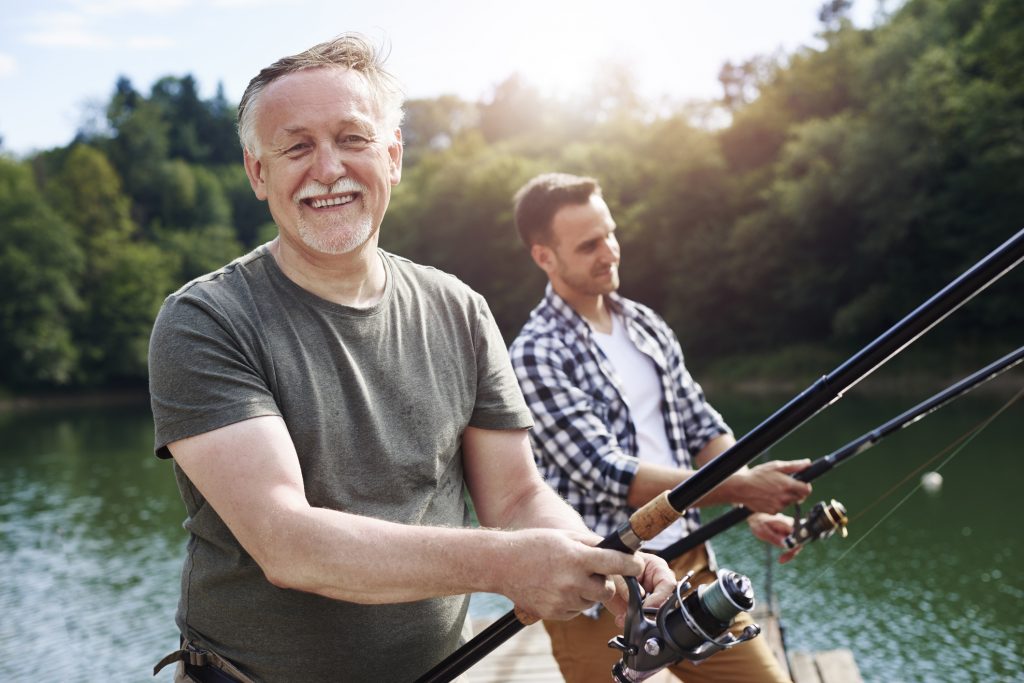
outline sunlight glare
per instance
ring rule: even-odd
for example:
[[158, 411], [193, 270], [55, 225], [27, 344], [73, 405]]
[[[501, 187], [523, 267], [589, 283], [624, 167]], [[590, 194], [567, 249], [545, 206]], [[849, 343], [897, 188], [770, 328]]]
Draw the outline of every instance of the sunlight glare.
[[544, 95], [559, 98], [573, 98], [591, 90], [608, 64], [630, 64], [630, 49], [623, 43], [617, 22], [609, 22], [606, 13], [596, 10], [601, 6], [598, 2], [587, 9], [576, 3], [549, 3], [542, 14], [533, 15], [527, 25], [509, 24], [505, 29], [510, 63], [515, 65], [515, 72]]

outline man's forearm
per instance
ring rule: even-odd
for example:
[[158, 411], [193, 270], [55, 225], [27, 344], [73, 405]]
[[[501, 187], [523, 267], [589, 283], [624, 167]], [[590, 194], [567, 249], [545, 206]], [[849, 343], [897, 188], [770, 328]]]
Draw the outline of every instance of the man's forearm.
[[562, 499], [546, 484], [541, 484], [525, 494], [503, 526], [510, 529], [551, 528], [578, 531], [588, 531], [578, 512]]
[[[289, 519], [278, 518], [275, 540], [264, 545], [268, 549], [258, 561], [269, 581], [279, 587], [314, 593], [331, 598], [366, 604], [406, 602], [440, 596], [476, 592], [502, 592], [503, 579], [500, 570], [515, 561], [521, 540], [513, 532], [500, 530], [427, 527], [399, 524], [325, 509], [312, 508]], [[538, 520], [546, 526], [579, 529], [567, 515], [557, 513], [557, 509]]]

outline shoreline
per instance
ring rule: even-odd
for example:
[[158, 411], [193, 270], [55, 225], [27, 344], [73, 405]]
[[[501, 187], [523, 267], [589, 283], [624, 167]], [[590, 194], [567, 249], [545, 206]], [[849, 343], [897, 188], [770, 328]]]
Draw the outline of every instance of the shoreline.
[[[148, 388], [121, 388], [80, 392], [60, 392], [0, 397], [0, 414], [27, 411], [124, 405], [149, 406]], [[779, 397], [794, 396], [812, 385], [817, 378], [807, 380], [766, 376], [738, 379], [705, 370], [699, 382], [707, 394], [731, 394], [756, 397]], [[850, 389], [868, 397], [877, 397], [934, 394], [958, 382], [967, 374], [951, 378], [925, 375], [918, 373], [907, 373], [892, 377], [868, 377]], [[967, 393], [987, 396], [1008, 398], [1024, 386], [1024, 380], [1017, 367], [972, 389]]]
[[[964, 379], [969, 373], [954, 377], [940, 377], [912, 374], [884, 378], [869, 377], [850, 388], [846, 393], [857, 392], [865, 396], [878, 398], [936, 394]], [[773, 378], [755, 378], [736, 380], [710, 374], [699, 382], [708, 393], [726, 393], [747, 396], [775, 397], [788, 395], [793, 396], [813, 385], [815, 378], [802, 382], [797, 380]], [[1013, 369], [999, 376], [986, 381], [970, 389], [967, 393], [987, 396], [1008, 398], [1024, 387], [1024, 376], [1015, 377]]]
[[56, 392], [49, 394], [34, 394], [0, 397], [0, 414], [24, 411], [45, 410], [57, 408], [78, 408], [102, 406], [135, 405], [149, 406], [148, 390], [144, 388], [133, 388], [131, 389], [107, 389], [84, 392]]

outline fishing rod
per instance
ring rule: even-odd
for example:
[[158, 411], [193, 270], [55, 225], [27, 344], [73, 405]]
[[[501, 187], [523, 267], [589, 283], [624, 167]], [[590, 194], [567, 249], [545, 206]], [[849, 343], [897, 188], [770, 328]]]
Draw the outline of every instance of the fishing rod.
[[[851, 458], [871, 448], [884, 438], [920, 420], [979, 385], [988, 381], [1019, 364], [1024, 358], [1024, 346], [1022, 346], [870, 431], [851, 441], [839, 449], [816, 460], [807, 467], [793, 474], [793, 478], [803, 482], [809, 483]], [[736, 506], [683, 538], [653, 553], [670, 561], [694, 548], [750, 516], [754, 512], [745, 506]], [[834, 502], [809, 515], [809, 519], [821, 519], [820, 515], [835, 522], [821, 527], [824, 531], [846, 525], [839, 518], [846, 515], [844, 510], [836, 510]], [[794, 546], [819, 536], [810, 533], [794, 542]], [[832, 515], [833, 510], [841, 514]]]
[[[950, 314], [1024, 260], [1024, 230], [1021, 230], [918, 307], [887, 331], [828, 374], [823, 376], [726, 450], [670, 491], [665, 492], [633, 513], [627, 521], [601, 541], [597, 547], [632, 553], [674, 522], [688, 508], [722, 482], [825, 407], [840, 399], [843, 394]], [[417, 680], [416, 683], [448, 683], [528, 625], [538, 620], [517, 608], [508, 612]]]

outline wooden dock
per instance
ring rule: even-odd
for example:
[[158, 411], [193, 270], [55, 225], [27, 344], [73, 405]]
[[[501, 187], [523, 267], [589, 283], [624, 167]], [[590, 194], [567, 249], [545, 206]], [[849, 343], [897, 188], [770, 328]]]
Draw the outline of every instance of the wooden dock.
[[864, 683], [851, 651], [847, 649], [836, 649], [814, 653], [794, 652], [791, 656], [792, 663], [791, 675], [796, 683]]
[[[549, 638], [542, 624], [538, 622], [524, 628], [516, 635], [498, 647], [468, 670], [464, 676], [467, 683], [562, 683], [563, 680], [556, 662], [551, 653]], [[490, 624], [486, 621], [474, 622], [474, 632], [478, 633]]]
[[[474, 665], [464, 676], [465, 683], [563, 683], [556, 661], [551, 654], [549, 638], [540, 622], [525, 628]], [[789, 671], [795, 683], [863, 683], [852, 653], [849, 649], [839, 649], [813, 653], [795, 652], [787, 655], [779, 620], [773, 615], [755, 612], [753, 617], [763, 630], [759, 637], [766, 638], [785, 670]], [[665, 671], [649, 679], [649, 683], [670, 683], [680, 680]], [[479, 632], [490, 624], [486, 621], [474, 622], [474, 632]]]

